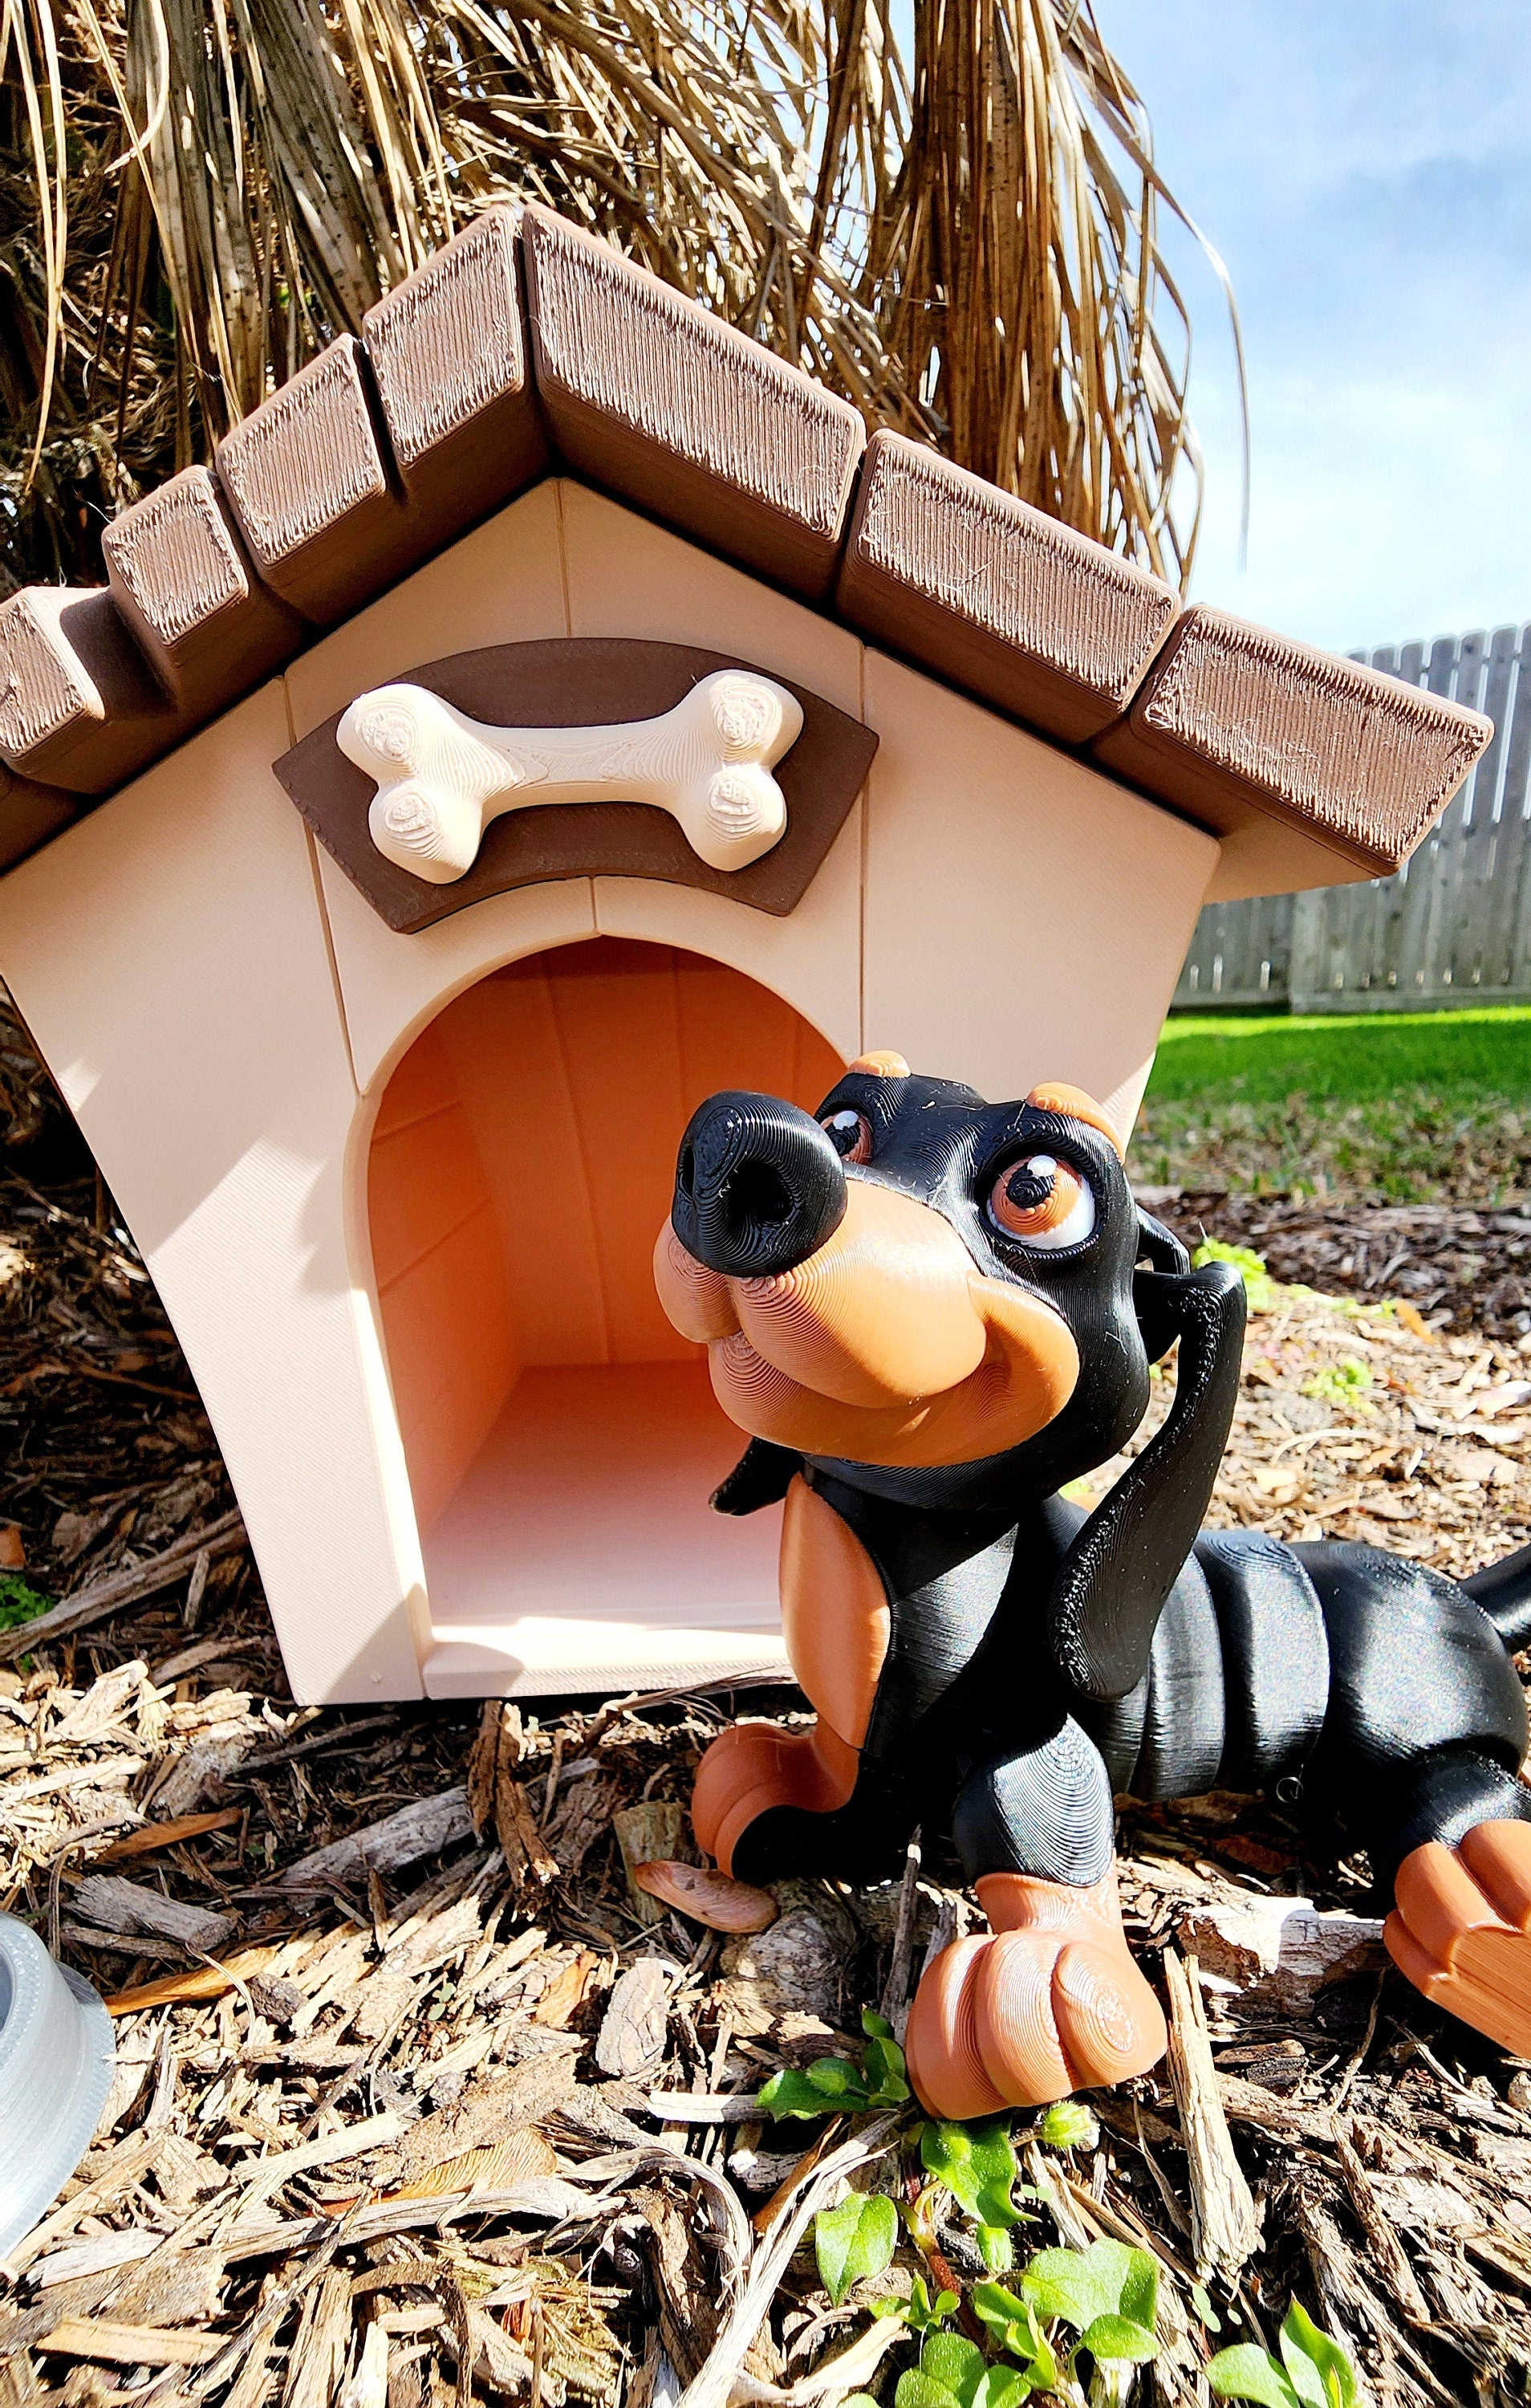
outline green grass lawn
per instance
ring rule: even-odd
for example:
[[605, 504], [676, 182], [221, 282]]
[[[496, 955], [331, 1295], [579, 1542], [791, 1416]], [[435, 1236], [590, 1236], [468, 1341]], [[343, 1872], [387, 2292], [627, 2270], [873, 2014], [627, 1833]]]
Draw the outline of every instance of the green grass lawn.
[[1395, 1096], [1404, 1087], [1493, 1096], [1512, 1104], [1531, 1100], [1531, 1007], [1450, 1010], [1437, 1013], [1295, 1016], [1172, 1016], [1164, 1028], [1149, 1091], [1155, 1098], [1193, 1101], [1215, 1093], [1256, 1102], [1282, 1100], [1294, 1094], [1354, 1102]]
[[1506, 1007], [1418, 1014], [1174, 1016], [1166, 1024], [1133, 1146], [1134, 1173], [1148, 1183], [1362, 1195], [1390, 1199], [1496, 1205], [1531, 1188], [1531, 1008]]

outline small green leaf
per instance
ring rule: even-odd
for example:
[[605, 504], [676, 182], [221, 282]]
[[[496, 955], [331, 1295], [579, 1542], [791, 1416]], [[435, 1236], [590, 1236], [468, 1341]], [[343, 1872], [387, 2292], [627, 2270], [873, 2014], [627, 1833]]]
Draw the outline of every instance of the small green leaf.
[[860, 2020], [862, 2029], [866, 2038], [892, 2041], [894, 2037], [892, 2027], [880, 2014], [871, 2008], [862, 2008]]
[[816, 2090], [823, 2094], [837, 2098], [860, 2086], [855, 2069], [846, 2060], [829, 2057], [818, 2058], [805, 2069], [807, 2078]]
[[1191, 2300], [1197, 2315], [1206, 2329], [1214, 2333], [1221, 2330], [1221, 2321], [1214, 2310], [1206, 2287], [1201, 2283], [1193, 2283], [1190, 2287]]
[[901, 2310], [911, 2329], [922, 2332], [935, 2329], [944, 2323], [958, 2304], [956, 2292], [941, 2289], [933, 2303], [923, 2278], [916, 2274], [913, 2278], [909, 2302], [890, 2301], [874, 2303], [872, 2314], [879, 2315], [889, 2313], [895, 2307]]
[[1118, 2304], [1122, 2316], [1152, 2329], [1155, 2325], [1158, 2303], [1158, 2266], [1152, 2255], [1146, 2251], [1129, 2248], [1126, 2253], [1128, 2264], [1124, 2272]]
[[794, 2117], [821, 2117], [833, 2112], [832, 2103], [800, 2069], [785, 2068], [769, 2077], [757, 2094], [756, 2104], [762, 2113], [779, 2120]]
[[928, 2334], [921, 2351], [920, 2372], [938, 2384], [959, 2402], [959, 2408], [970, 2408], [984, 2370], [983, 2355], [973, 2343], [956, 2332], [943, 2330]]
[[1008, 2228], [1021, 2220], [1021, 2213], [1013, 2204], [1011, 2194], [1019, 2171], [1009, 2134], [1009, 2115], [968, 2123], [927, 2123], [922, 2129], [921, 2151], [923, 2168], [947, 2186], [963, 2208], [981, 2226]]
[[1019, 2408], [1032, 2388], [1028, 2373], [1014, 2368], [996, 2365], [986, 2369], [973, 2395], [972, 2408]]
[[986, 2328], [996, 2334], [1002, 2334], [1012, 2322], [1025, 2322], [1026, 2305], [1015, 2293], [1001, 2284], [986, 2282], [976, 2285], [971, 2294], [971, 2303], [975, 2313]]
[[1152, 2322], [1157, 2274], [1147, 2254], [1104, 2239], [1085, 2250], [1057, 2249], [1037, 2253], [1026, 2269], [1022, 2287], [1045, 2316], [1060, 2318], [1080, 2333], [1099, 2317], [1127, 2315], [1135, 2321]]
[[881, 2273], [891, 2261], [897, 2241], [897, 2214], [893, 2200], [882, 2194], [852, 2193], [837, 2207], [820, 2211], [814, 2221], [815, 2252], [820, 2274], [834, 2305], [838, 2308], [856, 2281]]
[[976, 2237], [984, 2264], [991, 2272], [999, 2272], [1010, 2271], [1014, 2263], [1014, 2250], [1009, 2230], [1006, 2226], [980, 2223], [976, 2229]]
[[842, 2058], [823, 2057], [806, 2069], [784, 2068], [768, 2078], [757, 2095], [756, 2103], [761, 2112], [778, 2120], [793, 2117], [817, 2117], [835, 2112], [859, 2112], [870, 2103], [854, 2068]]
[[880, 2404], [871, 2394], [865, 2392], [856, 2392], [849, 2395], [841, 2404], [841, 2408], [881, 2408]]
[[[1311, 2401], [1311, 2408], [1355, 2408], [1359, 2390], [1354, 2370], [1347, 2352], [1339, 2344], [1321, 2330], [1294, 2298], [1281, 2329], [1278, 2342], [1292, 2386], [1306, 2404]], [[1316, 2386], [1306, 2380], [1309, 2368], [1317, 2378]]]
[[1035, 2311], [1028, 2310], [1028, 2320], [1030, 2331], [1031, 2361], [1028, 2372], [1033, 2388], [1045, 2393], [1061, 2387], [1062, 2377], [1058, 2360], [1047, 2338], [1041, 2334], [1037, 2322]]
[[899, 2377], [894, 2395], [895, 2408], [953, 2408], [954, 2395], [920, 2369], [907, 2369]]
[[869, 2104], [878, 2107], [902, 2104], [910, 2096], [903, 2053], [893, 2039], [873, 2036], [864, 2053], [864, 2079]]
[[1057, 2102], [1049, 2108], [1040, 2125], [1039, 2137], [1044, 2145], [1062, 2150], [1093, 2149], [1098, 2140], [1099, 2128], [1097, 2121], [1088, 2108], [1077, 2100], [1066, 2100]]
[[1146, 2363], [1157, 2355], [1158, 2344], [1153, 2329], [1123, 2315], [1108, 2315], [1095, 2318], [1082, 2332], [1080, 2344], [1097, 2361], [1124, 2360]]
[[1253, 2344], [1239, 2344], [1215, 2354], [1204, 2370], [1209, 2389], [1219, 2398], [1256, 2402], [1259, 2408], [1300, 2408], [1299, 2398], [1278, 2361], [1265, 2348]]

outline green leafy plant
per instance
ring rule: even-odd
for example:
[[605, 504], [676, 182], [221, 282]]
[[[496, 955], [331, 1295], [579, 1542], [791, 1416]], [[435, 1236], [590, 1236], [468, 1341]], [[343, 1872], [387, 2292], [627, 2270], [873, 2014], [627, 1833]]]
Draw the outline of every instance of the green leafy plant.
[[14, 1571], [0, 1571], [0, 1628], [12, 1628], [30, 1622], [50, 1609], [52, 1600], [31, 1585], [21, 1575]]
[[1269, 1311], [1276, 1301], [1277, 1284], [1269, 1275], [1265, 1259], [1252, 1250], [1208, 1238], [1195, 1250], [1192, 1259], [1195, 1268], [1218, 1260], [1230, 1264], [1238, 1270], [1244, 1286], [1248, 1307], [1252, 1313]]
[[1369, 1368], [1357, 1358], [1350, 1357], [1338, 1364], [1324, 1367], [1302, 1383], [1301, 1393], [1307, 1397], [1368, 1412], [1373, 1409], [1366, 1400], [1366, 1392], [1373, 1386], [1373, 1375]]
[[[1010, 2231], [1017, 2223], [1029, 2220], [1013, 2201], [1019, 2169], [1009, 2135], [1009, 2118], [997, 2117], [966, 2124], [928, 2122], [921, 2129], [921, 2156], [923, 2168], [936, 2184], [944, 2186], [976, 2223], [978, 2243], [986, 2266], [996, 2272], [1008, 2270], [1014, 2260]], [[1022, 2197], [1039, 2197], [1034, 2186], [1022, 2186]]]
[[909, 2300], [891, 2296], [871, 2303], [871, 2314], [878, 2319], [898, 2314], [911, 2330], [922, 2333], [939, 2329], [958, 2307], [958, 2295], [951, 2289], [941, 2288], [933, 2300], [923, 2278], [916, 2274], [913, 2278]]
[[776, 2119], [817, 2117], [835, 2113], [859, 2113], [903, 2104], [910, 2097], [903, 2055], [887, 2022], [870, 2009], [863, 2011], [861, 2022], [868, 2042], [860, 2069], [845, 2058], [825, 2056], [803, 2069], [786, 2068], [768, 2078], [756, 2098], [758, 2109]]
[[[1054, 2391], [1070, 2400], [1080, 2397], [1077, 2359], [1087, 2355], [1095, 2370], [1091, 2400], [1124, 2400], [1134, 2366], [1156, 2357], [1157, 2267], [1149, 2253], [1102, 2240], [1085, 2250], [1059, 2249], [1037, 2252], [1023, 2272], [1018, 2292], [996, 2283], [978, 2285], [971, 2301], [993, 2344], [1021, 2362], [1019, 2399], [1031, 2391]], [[1067, 2328], [1076, 2337], [1062, 2362], [1052, 2332], [1044, 2333], [1043, 2326]]]
[[893, 2258], [898, 2236], [898, 2215], [894, 2200], [883, 2194], [851, 2193], [838, 2206], [820, 2211], [814, 2220], [814, 2244], [819, 2273], [834, 2305], [838, 2308], [855, 2282], [882, 2273]]
[[1261, 2403], [1261, 2408], [1355, 2408], [1360, 2396], [1355, 2371], [1345, 2349], [1315, 2325], [1297, 2301], [1293, 2300], [1279, 2333], [1280, 2359], [1257, 2344], [1238, 2344], [1213, 2356], [1205, 2372], [1209, 2386], [1216, 2397]]

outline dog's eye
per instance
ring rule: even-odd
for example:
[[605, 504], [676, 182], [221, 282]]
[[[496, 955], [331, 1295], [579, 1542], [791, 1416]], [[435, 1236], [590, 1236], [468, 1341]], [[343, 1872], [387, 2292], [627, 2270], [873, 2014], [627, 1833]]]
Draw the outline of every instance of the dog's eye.
[[868, 1162], [871, 1153], [871, 1126], [866, 1115], [848, 1108], [825, 1115], [821, 1124], [842, 1159], [858, 1164]]
[[1066, 1164], [1048, 1154], [1037, 1154], [1007, 1167], [997, 1177], [991, 1191], [988, 1207], [991, 1218], [1003, 1234], [1037, 1249], [1058, 1250], [1080, 1244], [1093, 1234], [1096, 1216], [1094, 1194], [1086, 1182]]

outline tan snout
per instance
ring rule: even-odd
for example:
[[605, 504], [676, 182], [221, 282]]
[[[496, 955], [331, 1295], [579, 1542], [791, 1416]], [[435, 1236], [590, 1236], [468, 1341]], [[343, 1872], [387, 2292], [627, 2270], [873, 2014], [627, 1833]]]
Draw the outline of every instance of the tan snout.
[[667, 1221], [655, 1249], [655, 1279], [663, 1308], [680, 1333], [708, 1344], [713, 1389], [728, 1416], [750, 1433], [809, 1453], [909, 1469], [976, 1460], [1020, 1443], [1052, 1420], [1071, 1395], [1080, 1369], [1074, 1340], [1062, 1317], [1037, 1297], [980, 1274], [952, 1226], [927, 1205], [866, 1180], [851, 1178], [844, 1218], [831, 1239], [803, 1264], [777, 1276], [745, 1280], [710, 1271], [683, 1249]]

